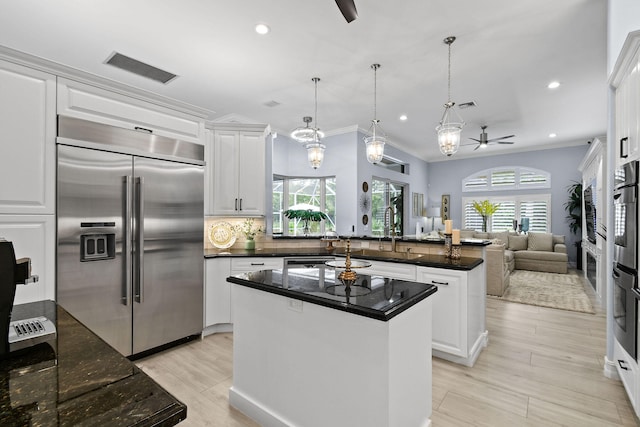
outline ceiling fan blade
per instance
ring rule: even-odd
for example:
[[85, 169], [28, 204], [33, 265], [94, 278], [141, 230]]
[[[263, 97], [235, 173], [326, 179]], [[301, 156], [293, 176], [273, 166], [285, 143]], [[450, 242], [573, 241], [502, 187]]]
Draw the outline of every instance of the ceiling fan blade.
[[477, 145], [476, 148], [475, 147], [473, 151], [475, 151], [479, 148], [480, 148], [481, 145]]
[[474, 141], [480, 142], [481, 144], [482, 141], [478, 139], [472, 138], [468, 138]]
[[510, 136], [505, 136], [497, 138], [493, 138], [486, 141], [488, 142], [492, 142], [504, 139], [506, 139], [511, 138], [516, 136], [514, 135], [508, 135]]
[[498, 144], [514, 144], [514, 141], [497, 141]]
[[336, 0], [336, 3], [347, 22], [349, 23], [357, 18], [357, 12], [354, 0]]

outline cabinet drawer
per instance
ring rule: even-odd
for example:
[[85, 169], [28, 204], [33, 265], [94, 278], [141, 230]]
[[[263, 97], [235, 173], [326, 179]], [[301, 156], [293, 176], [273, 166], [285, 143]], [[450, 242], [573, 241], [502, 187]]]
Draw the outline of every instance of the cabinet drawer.
[[415, 281], [416, 277], [416, 269], [415, 265], [398, 263], [375, 261], [368, 260], [372, 265], [356, 272], [368, 275], [379, 275], [385, 277], [402, 280]]
[[626, 352], [616, 340], [614, 340], [614, 363], [615, 361], [617, 371], [624, 385], [630, 400], [634, 406], [636, 405], [637, 391], [637, 380], [636, 376], [637, 372], [637, 364]]
[[232, 258], [231, 267], [232, 274], [246, 272], [261, 270], [282, 269], [283, 265], [283, 259], [278, 257], [252, 257], [248, 258]]

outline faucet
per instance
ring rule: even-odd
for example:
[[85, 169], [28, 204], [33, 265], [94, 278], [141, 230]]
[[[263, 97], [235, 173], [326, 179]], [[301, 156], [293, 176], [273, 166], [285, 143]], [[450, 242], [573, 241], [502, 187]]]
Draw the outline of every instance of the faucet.
[[391, 239], [391, 249], [394, 253], [396, 250], [396, 244], [395, 217], [394, 210], [392, 206], [388, 206], [385, 210], [384, 218], [385, 228], [387, 223], [387, 210], [389, 213], [389, 228], [385, 231], [389, 230], [389, 232]]

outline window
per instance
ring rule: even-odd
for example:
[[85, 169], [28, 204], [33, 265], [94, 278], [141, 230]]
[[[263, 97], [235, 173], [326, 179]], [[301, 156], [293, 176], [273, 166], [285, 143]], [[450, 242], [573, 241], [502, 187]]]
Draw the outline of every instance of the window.
[[394, 215], [394, 222], [393, 226], [397, 236], [403, 235], [403, 221], [404, 211], [403, 207], [404, 193], [404, 184], [393, 182], [388, 180], [376, 179], [372, 179], [372, 222], [371, 229], [373, 235], [385, 235], [390, 229], [388, 223], [385, 223], [385, 215], [389, 206], [393, 209]]
[[489, 191], [498, 191], [524, 189], [532, 189], [551, 188], [551, 178], [549, 173], [544, 171], [531, 168], [512, 166], [514, 167], [503, 167], [484, 170], [467, 177], [462, 181], [462, 192]]
[[489, 200], [492, 203], [498, 203], [501, 205], [493, 216], [492, 216], [487, 225], [487, 231], [493, 231], [495, 232], [513, 229], [513, 220], [517, 219], [519, 223], [521, 218], [529, 218], [529, 231], [549, 232], [550, 218], [550, 202], [551, 198], [549, 194], [540, 194], [538, 195], [523, 195], [499, 197], [469, 197], [463, 198], [463, 225], [465, 229], [482, 230], [482, 218], [473, 207], [473, 201]]
[[335, 205], [336, 201], [335, 182], [335, 177], [307, 178], [274, 176], [272, 188], [273, 192], [273, 222], [272, 226], [274, 235], [280, 235], [299, 236], [304, 235], [302, 222], [284, 217], [283, 212], [288, 209], [316, 209], [325, 213], [330, 219], [319, 222], [310, 223], [311, 234], [321, 235], [329, 231], [335, 231], [335, 224], [336, 212]]

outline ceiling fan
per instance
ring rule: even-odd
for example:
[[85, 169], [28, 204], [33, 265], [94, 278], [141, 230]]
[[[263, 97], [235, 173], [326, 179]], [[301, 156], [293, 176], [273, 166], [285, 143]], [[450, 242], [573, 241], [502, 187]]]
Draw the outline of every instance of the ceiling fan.
[[354, 0], [335, 0], [341, 12], [348, 23], [351, 22], [357, 18], [357, 12]]
[[[485, 126], [481, 126], [482, 131], [480, 135], [480, 139], [470, 138], [469, 139], [479, 142], [474, 150], [474, 151], [480, 148], [486, 148], [487, 145], [491, 143], [504, 144], [514, 144], [514, 141], [504, 141], [510, 138], [515, 137], [515, 135], [510, 135], [496, 138], [488, 139], [488, 135], [486, 132], [487, 125], [483, 125]], [[477, 144], [464, 144], [467, 145], [475, 145]]]

